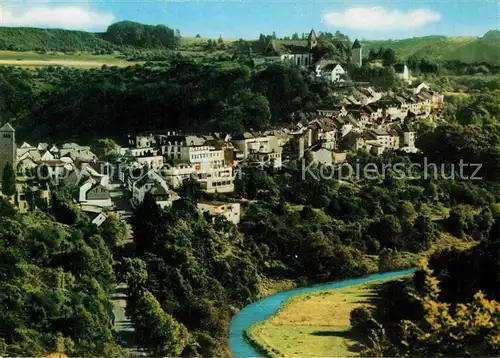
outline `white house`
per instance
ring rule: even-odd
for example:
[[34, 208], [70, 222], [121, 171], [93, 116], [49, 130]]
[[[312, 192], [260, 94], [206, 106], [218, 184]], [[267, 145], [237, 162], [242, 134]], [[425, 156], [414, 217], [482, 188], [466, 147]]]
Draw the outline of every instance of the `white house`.
[[141, 167], [142, 166], [146, 166], [152, 169], [156, 170], [162, 168], [164, 164], [164, 160], [163, 156], [159, 155], [153, 155], [151, 156], [144, 156], [135, 158], [137, 163], [139, 163]]
[[313, 144], [316, 143], [321, 142], [323, 147], [329, 149], [335, 149], [337, 145], [336, 141], [337, 139], [337, 131], [333, 118], [323, 117], [311, 121], [308, 125], [312, 132], [312, 140]]
[[382, 149], [380, 150], [384, 151], [388, 149], [397, 149], [399, 146], [399, 137], [392, 135], [385, 130], [381, 129], [370, 129], [366, 134], [366, 138], [364, 139], [371, 140], [375, 140]]
[[333, 154], [332, 150], [319, 146], [315, 146], [306, 151], [307, 155], [309, 155], [312, 162], [327, 165], [332, 165], [333, 161]]
[[[70, 185], [77, 186], [81, 183], [91, 178], [97, 183], [101, 185], [106, 188], [109, 186], [110, 179], [108, 174], [104, 172], [104, 174], [92, 167], [90, 163], [82, 163], [79, 169], [75, 168], [72, 172], [63, 179], [65, 185]], [[102, 162], [95, 165], [97, 168], [100, 164], [104, 163]], [[99, 168], [100, 169], [105, 170], [105, 168]]]
[[210, 201], [212, 202], [202, 202], [198, 203], [198, 209], [203, 212], [208, 212], [214, 215], [220, 215], [225, 217], [229, 221], [237, 225], [240, 221], [240, 217], [241, 213], [240, 208], [240, 203], [229, 203]]
[[82, 184], [79, 188], [79, 202], [81, 205], [94, 206], [104, 208], [108, 208], [112, 207], [112, 203], [110, 195], [108, 189], [90, 177], [89, 179]]
[[146, 193], [150, 193], [154, 198], [157, 204], [161, 207], [171, 206], [173, 201], [177, 200], [178, 198], [177, 194], [169, 190], [168, 186], [163, 178], [154, 170], [150, 170], [132, 184], [132, 203], [136, 205], [140, 204], [144, 199]]
[[336, 63], [331, 63], [321, 68], [318, 64], [316, 70], [318, 76], [327, 79], [328, 81], [335, 82], [344, 82], [343, 75], [345, 75], [346, 71], [344, 69], [340, 64]]
[[17, 158], [19, 158], [23, 157], [24, 154], [28, 152], [37, 150], [37, 148], [26, 142], [24, 142], [21, 144], [22, 145], [18, 147], [16, 152]]
[[159, 142], [161, 153], [167, 160], [174, 161], [181, 161], [185, 162], [189, 161], [189, 147], [201, 146], [205, 143], [206, 139], [199, 136], [191, 135], [180, 135], [172, 134], [174, 135], [159, 136]]
[[232, 141], [236, 148], [242, 151], [243, 155], [245, 159], [251, 154], [257, 152], [262, 152], [269, 153], [277, 149], [278, 145], [277, 141], [275, 136], [265, 135], [258, 133], [246, 132], [233, 137]]
[[418, 94], [423, 90], [429, 90], [429, 85], [423, 82], [421, 82], [416, 86], [412, 88], [413, 95], [414, 94]]
[[101, 226], [107, 218], [107, 216], [102, 212], [95, 216], [91, 222], [95, 225], [97, 226]]
[[168, 186], [175, 189], [181, 186], [184, 181], [192, 177], [195, 172], [195, 168], [191, 164], [187, 163], [178, 163], [174, 164], [169, 164], [160, 169], [159, 172], [164, 179]]
[[225, 167], [215, 168], [210, 168], [207, 170], [195, 171], [193, 176], [196, 181], [199, 185], [201, 189], [207, 192], [212, 193], [226, 193], [234, 191], [234, 184], [235, 174], [233, 168], [229, 166]]

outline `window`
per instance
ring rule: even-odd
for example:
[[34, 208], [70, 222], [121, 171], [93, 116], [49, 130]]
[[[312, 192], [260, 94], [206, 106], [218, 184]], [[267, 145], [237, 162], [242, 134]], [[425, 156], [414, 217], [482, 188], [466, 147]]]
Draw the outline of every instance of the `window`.
[[11, 138], [11, 135], [9, 134], [3, 134], [3, 138]]

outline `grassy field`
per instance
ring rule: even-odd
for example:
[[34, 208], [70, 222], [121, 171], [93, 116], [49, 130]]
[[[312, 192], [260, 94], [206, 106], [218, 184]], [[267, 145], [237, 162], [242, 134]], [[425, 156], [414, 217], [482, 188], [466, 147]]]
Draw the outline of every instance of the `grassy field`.
[[376, 281], [344, 288], [323, 291], [295, 296], [285, 303], [276, 315], [265, 321], [252, 326], [247, 332], [250, 339], [258, 344], [262, 350], [267, 352], [274, 357], [337, 357], [356, 356], [359, 351], [357, 347], [358, 342], [351, 338], [349, 331], [350, 327], [349, 318], [351, 310], [362, 305], [371, 305], [371, 298], [376, 296], [377, 286], [394, 279], [382, 279]]
[[[351, 310], [361, 305], [372, 305], [372, 298], [376, 297], [377, 286], [394, 279], [382, 279], [364, 284], [344, 288], [327, 290], [308, 294], [297, 295], [285, 302], [278, 312], [266, 321], [258, 323], [250, 328], [247, 332], [249, 339], [253, 342], [264, 352], [273, 357], [335, 357], [356, 356], [358, 351], [358, 342], [350, 336], [349, 327], [349, 318]], [[407, 261], [411, 258], [416, 263], [421, 256], [429, 256], [438, 251], [453, 248], [464, 250], [475, 246], [477, 242], [470, 240], [462, 240], [442, 232], [430, 249], [420, 255], [409, 253], [402, 257], [402, 263]], [[280, 291], [291, 289], [295, 284], [291, 281], [284, 282], [266, 279], [261, 282], [261, 297]], [[373, 255], [374, 268], [378, 261], [378, 256]]]
[[135, 64], [135, 62], [126, 61], [116, 57], [118, 55], [93, 55], [86, 53], [67, 54], [61, 53], [49, 53], [43, 54], [34, 52], [0, 51], [0, 65], [11, 65], [27, 67], [50, 66], [56, 66], [79, 67], [83, 68], [100, 67], [103, 65], [112, 66], [119, 66], [123, 67], [127, 66], [131, 66]]
[[[108, 55], [94, 55], [87, 53], [77, 53], [73, 54], [57, 53], [49, 53], [43, 54], [34, 52], [0, 51], [0, 65], [6, 65], [26, 67], [55, 66], [59, 66], [85, 68], [98, 68], [104, 65], [109, 66], [117, 66], [122, 67], [131, 66], [144, 62], [138, 61], [127, 61], [119, 57], [119, 53]], [[194, 45], [183, 47], [178, 51], [183, 55], [202, 62], [217, 60], [219, 67], [229, 68], [235, 66], [234, 62], [221, 60], [218, 56], [225, 55], [228, 60], [232, 54], [232, 50], [228, 49], [225, 50], [215, 49], [211, 51], [206, 51], [203, 46]]]

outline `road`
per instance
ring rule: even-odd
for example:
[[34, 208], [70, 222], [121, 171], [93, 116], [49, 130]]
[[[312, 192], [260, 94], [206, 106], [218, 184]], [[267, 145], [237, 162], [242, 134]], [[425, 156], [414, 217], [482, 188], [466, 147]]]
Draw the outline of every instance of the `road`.
[[[116, 290], [112, 297], [115, 330], [120, 338], [120, 343], [127, 353], [127, 357], [141, 357], [148, 355], [140, 351], [135, 340], [135, 330], [131, 321], [126, 315], [126, 308], [127, 300], [126, 291], [127, 287], [125, 283], [120, 283], [116, 288]], [[126, 225], [128, 229], [128, 237], [124, 243], [125, 245], [132, 242], [133, 235], [132, 228], [128, 221], [132, 214], [132, 208], [130, 202], [130, 195], [125, 189], [121, 187], [120, 183], [113, 183], [109, 185], [110, 195], [115, 210], [121, 219]]]

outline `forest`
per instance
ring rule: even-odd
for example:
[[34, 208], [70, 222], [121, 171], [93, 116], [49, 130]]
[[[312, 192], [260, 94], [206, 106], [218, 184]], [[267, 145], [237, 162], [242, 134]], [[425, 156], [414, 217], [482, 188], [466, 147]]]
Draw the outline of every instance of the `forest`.
[[392, 356], [401, 357], [410, 355], [427, 356], [462, 356], [466, 357], [493, 356], [500, 354], [500, 336], [499, 323], [500, 317], [498, 264], [500, 248], [500, 221], [498, 220], [491, 229], [488, 238], [475, 247], [464, 251], [449, 249], [433, 256], [430, 261], [423, 260], [412, 280], [390, 283], [381, 289], [380, 297], [374, 309], [363, 307], [353, 310], [350, 317], [353, 332], [364, 345], [362, 355], [377, 357]]
[[312, 112], [316, 106], [336, 101], [327, 83], [315, 83], [300, 69], [289, 66], [273, 66], [253, 72], [246, 66], [237, 64], [230, 68], [221, 68], [211, 65], [202, 65], [182, 58], [163, 67], [138, 66], [123, 68], [106, 68], [94, 70], [84, 70], [60, 68], [41, 68], [34, 71], [5, 67], [0, 69], [0, 85], [6, 94], [0, 101], [3, 117], [15, 118], [15, 123], [23, 137], [54, 140], [71, 138], [87, 140], [99, 137], [115, 137], [150, 129], [164, 129], [205, 132], [210, 131], [221, 131], [238, 132], [246, 128], [263, 129], [280, 122], [301, 111]]
[[83, 51], [98, 54], [111, 53], [127, 47], [144, 48], [155, 48], [172, 49], [177, 47], [179, 43], [175, 31], [164, 25], [146, 25], [130, 21], [122, 21], [110, 25], [105, 33], [96, 33], [56, 29], [0, 27], [0, 50], [19, 51], [37, 51], [42, 52], [53, 51], [69, 53]]
[[[278, 172], [271, 168], [265, 171], [250, 169], [244, 171], [237, 185], [237, 195], [249, 199], [242, 221], [237, 227], [222, 218], [196, 212], [196, 202], [208, 197], [189, 182], [180, 191], [184, 199], [162, 212], [150, 197], [138, 207], [132, 220], [135, 250], [122, 253], [120, 266], [132, 297], [129, 312], [135, 324], [138, 340], [152, 355], [176, 355], [227, 356], [228, 321], [234, 312], [257, 298], [266, 279], [292, 280], [301, 286], [371, 273], [418, 266], [420, 257], [436, 251], [430, 262], [443, 286], [442, 297], [431, 296], [433, 300], [454, 300], [466, 304], [487, 305], [489, 301], [473, 301], [473, 296], [481, 289], [489, 300], [497, 298], [498, 267], [490, 266], [498, 260], [498, 249], [494, 249], [500, 223], [498, 165], [484, 166], [484, 181], [450, 180], [440, 177], [429, 179], [395, 179], [390, 172], [384, 179], [342, 184], [333, 179], [316, 181], [302, 178], [300, 164], [289, 163], [285, 169]], [[469, 155], [468, 160], [494, 147], [499, 158], [499, 126], [480, 128], [455, 124], [422, 134], [423, 155], [431, 155], [443, 140], [439, 133], [450, 139], [450, 147], [432, 158], [439, 163], [452, 162], [457, 155]], [[366, 341], [366, 346], [374, 356], [383, 356], [396, 351], [392, 347], [401, 336], [386, 329], [382, 347]], [[390, 154], [375, 158], [358, 152], [357, 159], [381, 165], [400, 162], [419, 162], [419, 158]], [[417, 343], [406, 351], [397, 351], [393, 356], [400, 356], [409, 351], [430, 353]], [[166, 315], [164, 326], [159, 330], [152, 312], [159, 316]], [[454, 249], [450, 255], [442, 243], [450, 240]], [[492, 261], [483, 267], [479, 258], [486, 254]], [[497, 352], [498, 343], [480, 352]], [[413, 319], [401, 314], [386, 320]], [[462, 262], [474, 257], [474, 269]], [[414, 330], [423, 329], [422, 338], [428, 332], [424, 326], [415, 326]], [[489, 145], [481, 146], [484, 136], [489, 136]], [[472, 248], [469, 254], [460, 243]], [[423, 312], [418, 322], [424, 322], [426, 316]], [[371, 331], [374, 323], [366, 319]], [[473, 348], [475, 343], [472, 337], [468, 342]], [[434, 352], [446, 352], [438, 346]]]
[[[249, 129], [260, 130], [312, 117], [316, 108], [324, 108], [338, 103], [339, 99], [334, 90], [328, 83], [315, 81], [304, 71], [292, 66], [278, 64], [262, 68], [253, 68], [234, 61], [231, 67], [222, 67], [216, 64], [200, 64], [180, 56], [162, 66], [150, 65], [123, 68], [111, 67], [87, 70], [53, 67], [39, 68], [32, 70], [10, 67], [0, 67], [0, 114], [14, 123], [21, 136], [28, 140], [81, 140], [86, 141], [106, 137], [119, 139], [127, 134], [152, 129], [182, 130], [189, 132], [225, 131], [234, 133]], [[468, 95], [447, 97], [446, 119], [451, 122], [465, 124], [486, 124], [495, 123], [500, 113], [498, 94], [500, 90], [500, 80], [495, 76], [481, 77], [444, 77], [430, 75], [424, 79], [441, 91], [462, 91]], [[361, 81], [370, 80], [381, 88], [397, 90], [400, 86], [391, 68], [372, 68], [364, 66], [352, 72], [352, 78]]]
[[49, 212], [35, 212], [22, 216], [16, 213], [5, 199], [0, 199], [0, 356], [40, 356], [53, 352], [63, 352], [69, 355], [87, 357], [123, 357], [123, 352], [116, 339], [112, 325], [110, 299], [115, 287], [116, 277], [114, 272], [111, 248], [121, 224], [112, 220], [100, 229], [90, 223], [89, 219], [76, 208], [64, 201], [61, 195], [61, 201]]

